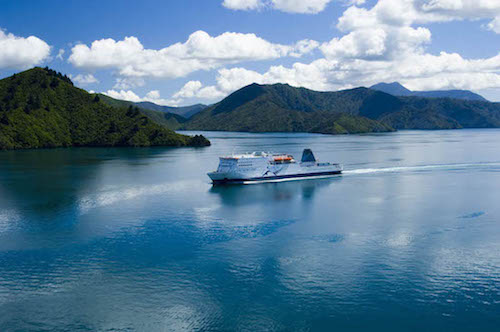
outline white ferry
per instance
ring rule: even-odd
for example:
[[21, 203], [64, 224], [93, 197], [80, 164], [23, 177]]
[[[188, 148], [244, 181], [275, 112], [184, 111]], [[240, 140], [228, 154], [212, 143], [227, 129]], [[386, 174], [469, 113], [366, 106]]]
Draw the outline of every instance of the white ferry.
[[304, 149], [301, 161], [297, 162], [292, 155], [284, 154], [276, 154], [261, 152], [257, 152], [228, 156], [220, 157], [220, 162], [217, 170], [208, 174], [214, 185], [237, 183], [241, 184], [265, 182], [276, 182], [310, 178], [317, 178], [334, 176], [342, 173], [343, 168], [341, 164], [321, 162], [316, 161], [314, 155], [310, 149]]

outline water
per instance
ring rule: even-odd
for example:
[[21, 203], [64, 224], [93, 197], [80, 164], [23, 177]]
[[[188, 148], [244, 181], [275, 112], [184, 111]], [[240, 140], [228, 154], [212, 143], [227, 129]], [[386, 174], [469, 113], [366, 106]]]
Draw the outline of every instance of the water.
[[[290, 134], [205, 133], [214, 145], [204, 149], [70, 149], [0, 152], [0, 331], [87, 330], [117, 331], [224, 330], [387, 330], [496, 330], [500, 321], [500, 130], [461, 130], [457, 131], [409, 131], [379, 135], [337, 136]], [[205, 173], [216, 168], [218, 155], [258, 150], [292, 153], [299, 157], [303, 147], [311, 147], [320, 160], [345, 163], [345, 175], [330, 179], [212, 188]]]

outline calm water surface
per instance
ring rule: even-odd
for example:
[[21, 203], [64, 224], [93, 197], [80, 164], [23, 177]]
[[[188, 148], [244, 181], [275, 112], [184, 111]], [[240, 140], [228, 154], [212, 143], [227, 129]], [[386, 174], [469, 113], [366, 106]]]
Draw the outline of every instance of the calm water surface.
[[[205, 133], [214, 143], [211, 148], [193, 149], [64, 149], [36, 151], [0, 152], [0, 331], [89, 330], [121, 331], [220, 330], [384, 330], [498, 330], [500, 318], [500, 130], [412, 131], [378, 135], [344, 136], [286, 134]], [[219, 154], [259, 150], [300, 154], [304, 147], [311, 147], [320, 160], [344, 162], [346, 171], [343, 176], [320, 180], [212, 188], [205, 173], [216, 168]]]

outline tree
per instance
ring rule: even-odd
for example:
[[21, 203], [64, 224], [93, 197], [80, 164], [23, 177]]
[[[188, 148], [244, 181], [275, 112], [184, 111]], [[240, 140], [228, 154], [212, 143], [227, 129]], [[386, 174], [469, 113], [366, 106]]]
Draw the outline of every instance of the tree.
[[114, 133], [119, 132], [119, 129], [117, 125], [114, 121], [111, 121], [110, 126], [108, 130], [108, 133]]
[[9, 125], [10, 123], [9, 119], [6, 113], [5, 112], [0, 120], [0, 124], [1, 123], [5, 125]]
[[130, 105], [126, 114], [128, 116], [132, 118], [133, 118], [140, 114], [140, 112], [138, 108], [131, 105]]
[[58, 79], [54, 77], [55, 78], [52, 78], [50, 85], [51, 88], [53, 89], [57, 88], [59, 84], [59, 80]]

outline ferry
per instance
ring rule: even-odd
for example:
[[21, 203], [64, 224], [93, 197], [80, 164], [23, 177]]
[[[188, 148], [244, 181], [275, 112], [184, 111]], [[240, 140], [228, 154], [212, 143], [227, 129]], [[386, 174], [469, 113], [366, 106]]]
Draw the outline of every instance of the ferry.
[[227, 184], [243, 184], [269, 182], [277, 182], [304, 179], [329, 177], [341, 174], [343, 170], [342, 164], [323, 162], [318, 162], [310, 149], [304, 149], [300, 162], [297, 162], [292, 155], [286, 154], [277, 154], [262, 152], [256, 152], [220, 157], [220, 162], [217, 170], [207, 174], [214, 185]]

